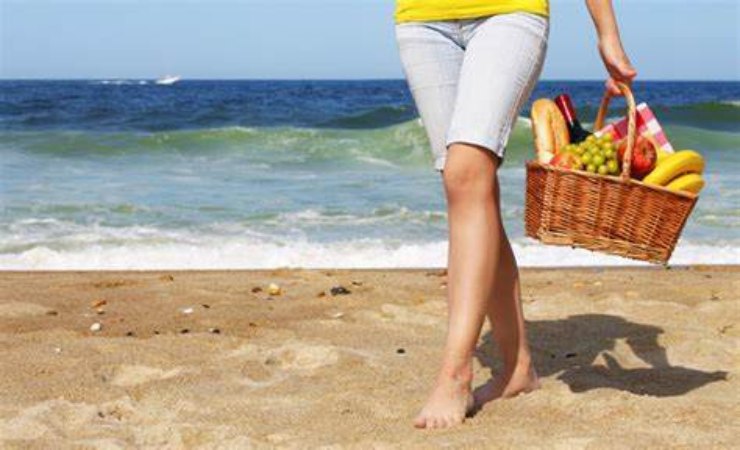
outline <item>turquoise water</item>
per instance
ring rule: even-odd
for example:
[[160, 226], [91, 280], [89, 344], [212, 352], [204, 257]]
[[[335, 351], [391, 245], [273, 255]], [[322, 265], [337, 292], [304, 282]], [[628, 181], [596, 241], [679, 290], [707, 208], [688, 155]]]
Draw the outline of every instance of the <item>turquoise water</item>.
[[[403, 82], [185, 82], [168, 88], [133, 81], [0, 82], [0, 200], [0, 267], [26, 269], [119, 268], [245, 268], [285, 266], [316, 267], [395, 267], [444, 266], [446, 251], [446, 218], [439, 176], [432, 170], [424, 133]], [[675, 147], [698, 149], [707, 159], [707, 186], [678, 246], [672, 263], [740, 263], [740, 187], [740, 83], [696, 83], [678, 86], [673, 83], [637, 84], [637, 98], [649, 101]], [[501, 174], [504, 218], [522, 265], [634, 264], [625, 260], [567, 248], [543, 246], [523, 236], [524, 161], [532, 157], [530, 127], [522, 118], [514, 131]], [[535, 96], [553, 96], [562, 91], [570, 92], [583, 118], [592, 117], [600, 94], [600, 83], [552, 82], [539, 85]]]

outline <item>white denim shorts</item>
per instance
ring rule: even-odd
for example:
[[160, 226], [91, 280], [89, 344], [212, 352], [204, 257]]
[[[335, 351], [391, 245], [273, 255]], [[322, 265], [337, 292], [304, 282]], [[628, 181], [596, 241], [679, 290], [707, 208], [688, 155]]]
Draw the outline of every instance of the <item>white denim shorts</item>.
[[396, 24], [396, 37], [404, 73], [429, 139], [434, 158], [434, 169], [443, 170], [448, 146], [456, 142], [473, 144], [488, 149], [502, 160], [511, 130], [522, 107], [531, 93], [541, 72], [545, 56], [550, 23], [546, 17], [524, 12], [517, 12], [471, 19], [419, 22], [405, 22]]

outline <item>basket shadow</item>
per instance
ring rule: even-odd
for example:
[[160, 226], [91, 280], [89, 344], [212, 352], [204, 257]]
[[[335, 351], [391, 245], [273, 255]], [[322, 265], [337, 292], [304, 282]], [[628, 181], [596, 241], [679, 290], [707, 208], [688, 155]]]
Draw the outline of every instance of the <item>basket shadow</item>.
[[[572, 392], [578, 393], [600, 388], [610, 388], [642, 395], [648, 395], [660, 397], [679, 396], [710, 383], [727, 379], [728, 372], [722, 371], [709, 372], [685, 367], [670, 365], [664, 348], [659, 345], [658, 337], [664, 330], [654, 325], [635, 323], [618, 316], [599, 314], [572, 315], [565, 319], [546, 321], [528, 321], [527, 326], [535, 367], [540, 377], [553, 376], [567, 384]], [[491, 369], [493, 374], [500, 373], [502, 366], [489, 332], [483, 337], [483, 341], [476, 350], [476, 357], [482, 365]], [[624, 340], [636, 357], [648, 364], [650, 368], [623, 368], [609, 351], [614, 350], [618, 340]], [[594, 364], [600, 355], [605, 363]]]

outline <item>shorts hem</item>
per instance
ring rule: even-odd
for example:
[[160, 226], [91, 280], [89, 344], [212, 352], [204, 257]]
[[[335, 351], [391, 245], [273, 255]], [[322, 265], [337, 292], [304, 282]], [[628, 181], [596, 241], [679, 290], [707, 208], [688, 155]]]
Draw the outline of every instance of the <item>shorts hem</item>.
[[474, 138], [451, 135], [446, 141], [446, 148], [455, 143], [469, 144], [484, 148], [487, 151], [492, 153], [496, 156], [503, 160], [504, 159], [505, 149], [503, 145], [495, 139], [486, 137], [472, 137]]

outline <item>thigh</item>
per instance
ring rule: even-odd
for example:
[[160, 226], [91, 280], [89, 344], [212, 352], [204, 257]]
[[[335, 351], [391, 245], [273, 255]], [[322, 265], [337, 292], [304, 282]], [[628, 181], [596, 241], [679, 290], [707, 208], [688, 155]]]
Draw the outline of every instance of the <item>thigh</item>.
[[459, 75], [464, 56], [464, 50], [455, 37], [453, 24], [444, 22], [410, 22], [396, 25], [396, 37], [403, 69], [412, 95], [428, 136], [435, 161], [435, 168], [442, 170], [446, 148], [446, 135], [454, 107]]
[[460, 74], [455, 106], [447, 137], [447, 145], [456, 142], [468, 142], [486, 148], [502, 158], [512, 128], [521, 108], [531, 93], [540, 74], [546, 50], [548, 30], [548, 22], [546, 18], [527, 13], [514, 13], [492, 16], [483, 20], [471, 30]]

